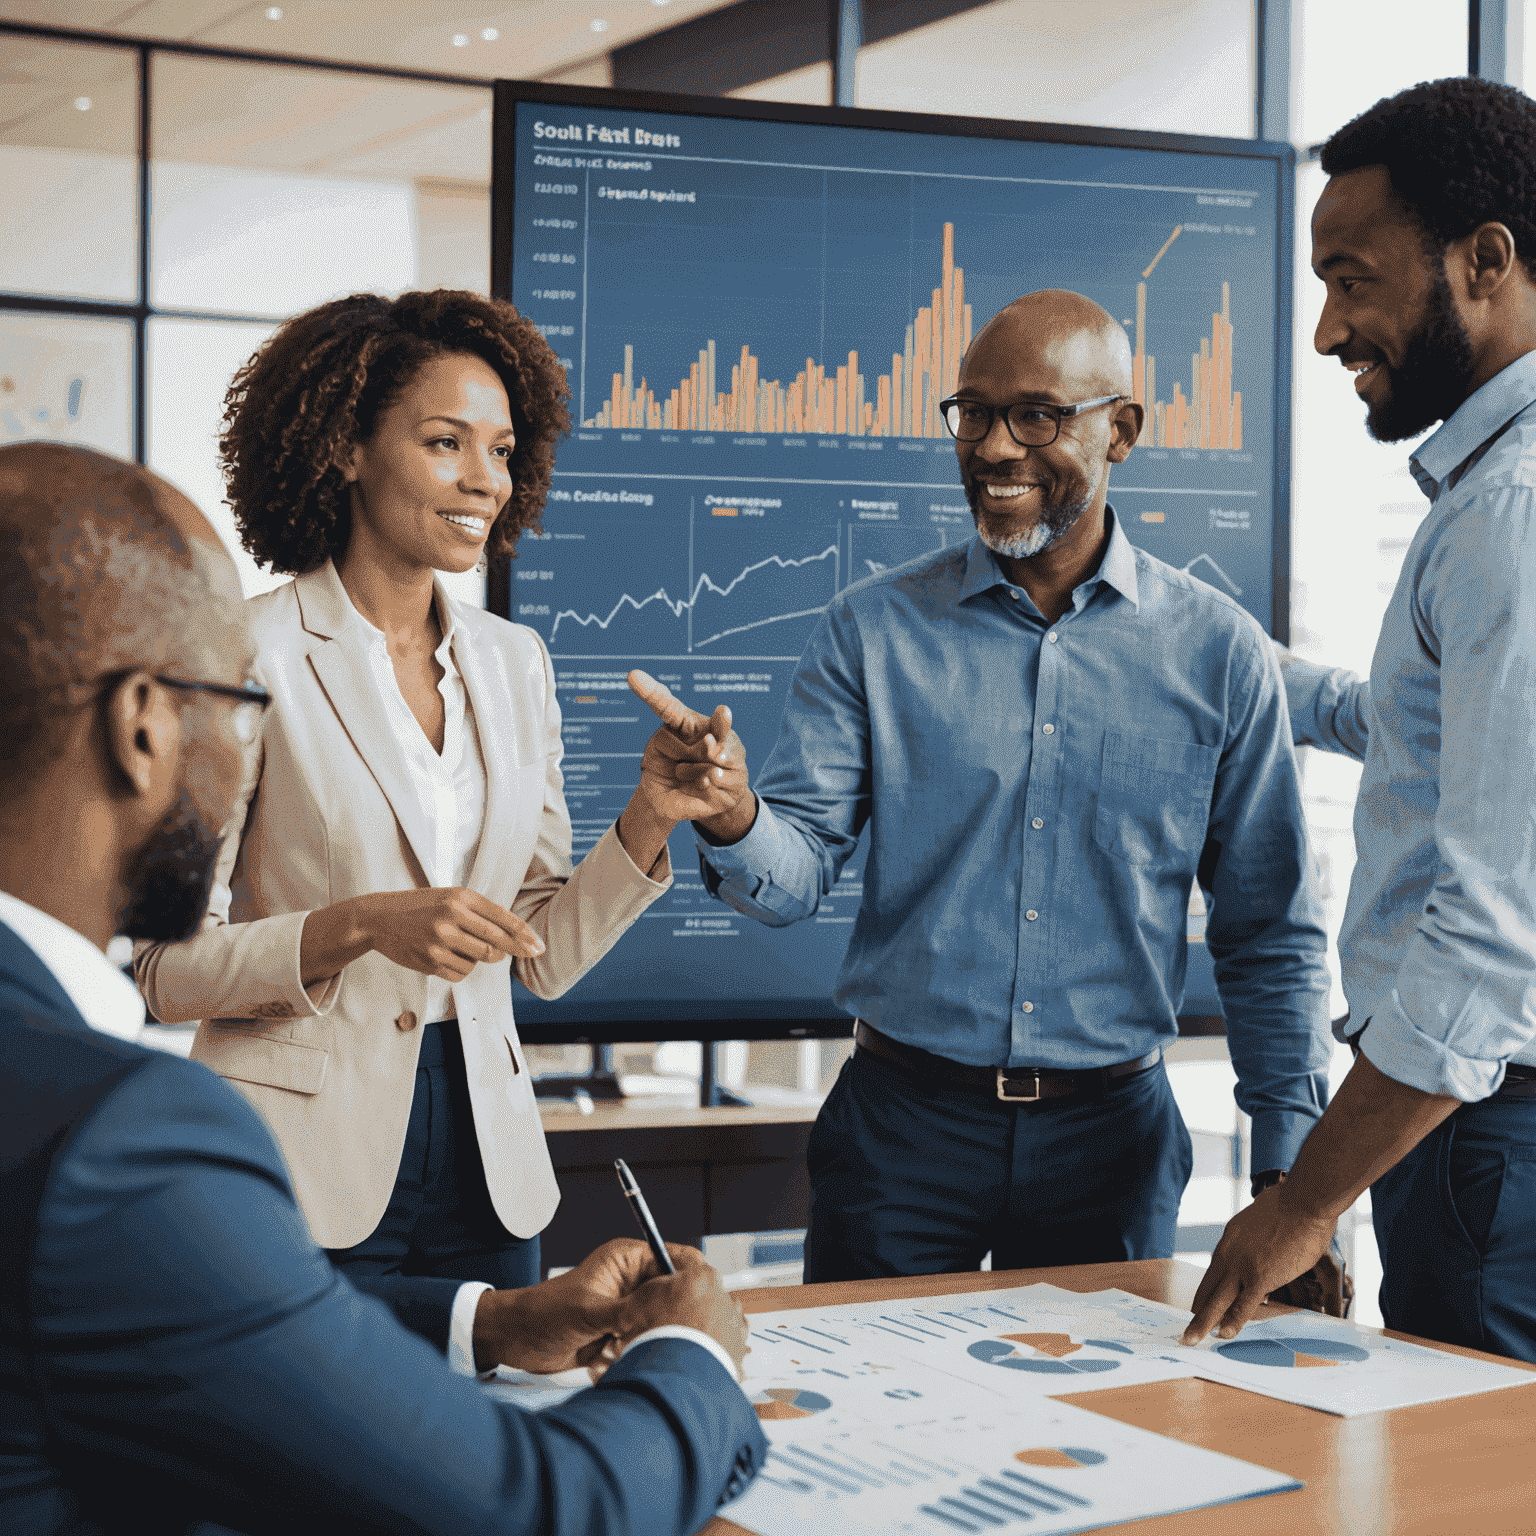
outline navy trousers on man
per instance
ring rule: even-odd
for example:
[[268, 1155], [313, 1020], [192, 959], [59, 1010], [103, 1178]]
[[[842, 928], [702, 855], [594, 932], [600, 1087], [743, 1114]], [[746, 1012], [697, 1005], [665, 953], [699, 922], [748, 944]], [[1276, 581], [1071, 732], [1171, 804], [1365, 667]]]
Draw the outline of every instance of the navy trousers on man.
[[1112, 1082], [1100, 1091], [1024, 1105], [1005, 1103], [981, 1091], [942, 1082], [924, 1082], [862, 1049], [846, 1063], [814, 1126], [807, 1153], [813, 1200], [805, 1267], [805, 1282], [973, 1271], [990, 1250], [994, 1269], [1121, 1261], [1172, 1256], [1180, 1200], [1192, 1168], [1192, 1144], [1161, 1064]]
[[1442, 1342], [1497, 1353], [1536, 1364], [1536, 1098], [1498, 1095], [1458, 1109], [1372, 1187], [1373, 1220], [1383, 1263], [1381, 1306], [1386, 1326]]
[[406, 1139], [396, 1182], [387, 1208], [373, 1234], [351, 1249], [327, 1250], [333, 1264], [366, 1289], [369, 1276], [400, 1274], [483, 1281], [501, 1289], [535, 1285], [540, 1279], [540, 1238], [519, 1239], [509, 1234], [495, 1213], [487, 1187], [476, 1134], [457, 1024], [450, 1022], [424, 1026]]

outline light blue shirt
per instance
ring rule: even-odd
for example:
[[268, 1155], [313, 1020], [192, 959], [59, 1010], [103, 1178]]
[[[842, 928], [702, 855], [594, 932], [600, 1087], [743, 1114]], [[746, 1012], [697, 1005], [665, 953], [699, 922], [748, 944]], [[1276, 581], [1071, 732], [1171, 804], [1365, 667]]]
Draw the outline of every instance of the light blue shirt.
[[1310, 875], [1296, 767], [1278, 667], [1259, 625], [1223, 595], [1131, 546], [1111, 513], [1111, 539], [1099, 570], [1073, 592], [1071, 609], [1050, 626], [977, 538], [853, 585], [830, 604], [801, 659], [775, 747], [758, 778], [759, 815], [748, 836], [730, 847], [701, 846], [706, 884], [739, 912], [777, 926], [812, 916], [869, 825], [862, 899], [835, 995], [839, 1004], [898, 1040], [967, 1064], [1083, 1069], [1132, 1059], [1175, 1038], [1187, 956], [1187, 905], [1196, 871], [1212, 902], [1206, 934], [1228, 1020], [1240, 1105], [1254, 1117], [1254, 1168], [1286, 1168], [1326, 1101], [1326, 943]]
[[1352, 1029], [1370, 1019], [1360, 1047], [1380, 1071], [1422, 1091], [1478, 1101], [1499, 1087], [1509, 1059], [1536, 1065], [1536, 565], [1536, 353], [1529, 353], [1475, 392], [1415, 454], [1409, 466], [1433, 506], [1409, 546], [1372, 661], [1368, 748], [1355, 816], [1357, 861], [1339, 945]]
[[1327, 668], [1301, 659], [1282, 647], [1278, 651], [1295, 744], [1315, 747], [1364, 761], [1369, 736], [1371, 695], [1369, 683], [1347, 668]]

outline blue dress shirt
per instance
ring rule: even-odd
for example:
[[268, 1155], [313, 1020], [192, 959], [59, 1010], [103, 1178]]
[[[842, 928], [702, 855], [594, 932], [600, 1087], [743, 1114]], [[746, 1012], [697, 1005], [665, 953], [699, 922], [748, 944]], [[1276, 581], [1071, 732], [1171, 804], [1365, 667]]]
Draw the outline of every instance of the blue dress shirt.
[[1290, 713], [1294, 744], [1320, 748], [1363, 762], [1369, 737], [1371, 696], [1369, 682], [1347, 668], [1328, 668], [1305, 660], [1282, 648], [1278, 654]]
[[1175, 1038], [1186, 970], [1188, 897], [1196, 874], [1213, 901], [1206, 934], [1228, 1020], [1240, 1105], [1254, 1117], [1254, 1167], [1287, 1168], [1326, 1101], [1326, 943], [1311, 878], [1293, 749], [1278, 668], [1259, 625], [1223, 595], [1133, 547], [1110, 512], [1111, 536], [1101, 567], [1073, 592], [1071, 609], [1051, 626], [977, 538], [850, 586], [827, 609], [799, 665], [775, 747], [757, 782], [759, 812], [751, 832], [731, 847], [701, 846], [706, 884], [738, 911], [775, 926], [812, 916], [869, 825], [862, 900], [835, 995], [839, 1004], [899, 1040], [967, 1064], [1081, 1069], [1129, 1060]]
[[1498, 1088], [1508, 1059], [1536, 1065], [1536, 566], [1536, 357], [1533, 351], [1477, 390], [1415, 454], [1409, 466], [1433, 506], [1411, 542], [1372, 657], [1369, 744], [1354, 820], [1358, 857], [1339, 945], [1343, 983], [1353, 1021], [1370, 1020], [1360, 1046], [1381, 1072], [1423, 1091], [1477, 1101]]

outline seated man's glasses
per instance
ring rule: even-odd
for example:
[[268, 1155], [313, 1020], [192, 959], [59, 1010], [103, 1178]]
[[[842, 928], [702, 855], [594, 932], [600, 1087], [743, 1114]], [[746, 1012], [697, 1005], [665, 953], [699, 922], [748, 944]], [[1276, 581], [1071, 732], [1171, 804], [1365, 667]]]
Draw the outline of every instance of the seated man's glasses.
[[1058, 437], [1062, 420], [1125, 399], [1120, 394], [1079, 402], [1059, 405], [1035, 401], [1018, 402], [1005, 407], [994, 407], [972, 399], [951, 397], [940, 402], [939, 411], [950, 434], [960, 442], [978, 442], [987, 438], [997, 414], [1002, 414], [1011, 436], [1020, 446], [1041, 447], [1051, 444]]
[[[230, 721], [236, 737], [243, 745], [254, 742], [260, 731], [263, 716], [272, 703], [272, 695], [262, 686], [252, 681], [237, 685], [209, 681], [183, 679], [168, 675], [151, 673], [154, 681], [179, 692], [208, 694], [235, 702]], [[132, 673], [133, 668], [120, 668], [89, 679], [68, 679], [57, 687], [88, 687], [94, 689], [92, 699], [101, 699]]]

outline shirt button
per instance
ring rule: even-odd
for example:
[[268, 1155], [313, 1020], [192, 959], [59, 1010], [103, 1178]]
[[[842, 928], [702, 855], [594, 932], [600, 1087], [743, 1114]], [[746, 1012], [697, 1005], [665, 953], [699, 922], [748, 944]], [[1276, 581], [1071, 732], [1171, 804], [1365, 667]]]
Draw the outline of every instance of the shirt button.
[[409, 1032], [414, 1030], [417, 1026], [418, 1021], [415, 1013], [408, 1010], [397, 1017], [395, 1022], [398, 1029], [402, 1032]]
[[1043, 734], [1048, 735], [1054, 734], [1055, 730], [1054, 724], [1048, 723], [1042, 727]]
[[1058, 633], [1054, 631], [1048, 633], [1047, 638], [1050, 643], [1056, 643], [1058, 640]]
[[1022, 1006], [1022, 1011], [1027, 1014], [1034, 1012], [1034, 1003], [1026, 1001]]
[[1037, 920], [1038, 916], [1038, 912], [1032, 909], [1025, 912], [1026, 920], [1032, 922]]
[[1033, 818], [1031, 824], [1034, 829], [1038, 830], [1043, 828], [1044, 824], [1043, 818], [1037, 817]]
[[1015, 601], [1019, 600], [1020, 594], [1016, 589], [1010, 589], [1009, 594], [1010, 598]]

